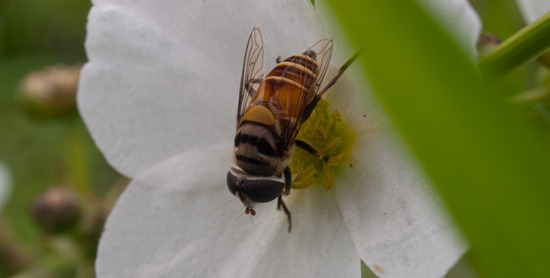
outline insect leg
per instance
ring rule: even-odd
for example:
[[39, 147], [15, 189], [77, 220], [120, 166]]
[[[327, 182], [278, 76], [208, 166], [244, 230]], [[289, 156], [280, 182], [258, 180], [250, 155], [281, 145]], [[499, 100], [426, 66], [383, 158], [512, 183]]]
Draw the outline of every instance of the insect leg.
[[302, 122], [305, 122], [310, 116], [317, 104], [321, 98], [321, 96], [317, 95], [315, 95], [312, 101], [306, 106], [304, 110], [304, 114]]
[[285, 182], [285, 186], [283, 194], [286, 196], [287, 196], [290, 194], [291, 184], [291, 171], [289, 167], [287, 166], [284, 171]]
[[284, 203], [282, 199], [282, 195], [279, 195], [277, 205], [277, 209], [279, 210], [282, 208], [286, 215], [287, 215], [288, 222], [289, 224], [288, 231], [290, 234], [291, 228], [291, 215], [289, 210], [285, 204]]
[[327, 160], [328, 158], [323, 155], [321, 151], [318, 150], [313, 146], [307, 142], [299, 139], [296, 139], [295, 142], [296, 146], [297, 146], [311, 154], [318, 159], [320, 159]]
[[278, 56], [276, 59], [276, 63], [278, 64], [282, 62], [282, 60], [281, 56]]
[[313, 111], [313, 110], [321, 98], [324, 93], [336, 83], [336, 82], [345, 71], [357, 58], [360, 54], [360, 51], [356, 53], [342, 65], [338, 71], [337, 75], [331, 80], [329, 82], [320, 92], [316, 94], [312, 101], [305, 107], [303, 121], [306, 121], [309, 117]]
[[331, 80], [330, 79], [329, 83], [316, 95], [320, 97], [331, 87], [332, 87], [344, 72], [356, 59], [360, 54], [360, 51], [356, 53], [342, 65], [338, 71], [337, 75]]

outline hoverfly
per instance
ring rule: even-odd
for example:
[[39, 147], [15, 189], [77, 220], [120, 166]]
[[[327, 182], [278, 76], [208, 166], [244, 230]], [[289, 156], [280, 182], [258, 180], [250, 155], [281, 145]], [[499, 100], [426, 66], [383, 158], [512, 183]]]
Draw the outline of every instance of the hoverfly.
[[293, 145], [302, 148], [319, 159], [327, 159], [322, 153], [306, 142], [295, 138], [301, 126], [308, 118], [323, 95], [337, 80], [358, 55], [354, 55], [340, 69], [338, 73], [323, 89], [319, 90], [331, 58], [333, 45], [332, 40], [325, 39], [318, 42], [304, 52], [290, 56], [282, 61], [278, 57], [276, 66], [265, 77], [265, 62], [263, 34], [260, 26], [255, 26], [250, 34], [246, 49], [240, 85], [237, 116], [236, 134], [234, 140], [233, 165], [227, 173], [227, 182], [230, 192], [238, 197], [245, 207], [245, 213], [255, 215], [254, 204], [268, 202], [277, 198], [277, 210], [283, 209], [288, 219], [290, 232], [291, 226], [291, 213], [282, 200], [282, 195], [289, 196], [291, 185], [291, 172], [288, 166]]

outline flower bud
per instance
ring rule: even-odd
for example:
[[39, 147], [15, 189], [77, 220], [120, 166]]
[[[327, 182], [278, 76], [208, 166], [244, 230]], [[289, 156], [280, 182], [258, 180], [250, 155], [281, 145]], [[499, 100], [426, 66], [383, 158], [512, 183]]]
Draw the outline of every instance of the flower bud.
[[480, 55], [483, 55], [488, 53], [496, 48], [501, 44], [501, 40], [496, 36], [492, 34], [486, 33], [481, 33], [478, 39], [477, 44], [477, 49]]
[[68, 188], [62, 187], [54, 187], [49, 189], [41, 195], [35, 198], [32, 203], [31, 210], [31, 214], [41, 228], [50, 233], [59, 233], [69, 230], [77, 224], [81, 215], [81, 203], [74, 191]]
[[33, 72], [28, 75], [21, 81], [20, 87], [21, 95], [26, 109], [32, 116], [61, 116], [69, 114], [75, 114], [76, 110], [76, 95], [81, 65], [69, 66], [55, 65], [39, 71]]

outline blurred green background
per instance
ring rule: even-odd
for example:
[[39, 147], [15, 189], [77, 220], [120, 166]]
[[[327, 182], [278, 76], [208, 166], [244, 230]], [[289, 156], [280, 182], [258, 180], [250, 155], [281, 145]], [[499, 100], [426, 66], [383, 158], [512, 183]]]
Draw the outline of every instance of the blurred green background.
[[[105, 196], [120, 184], [124, 184], [124, 180], [108, 166], [100, 152], [96, 148], [74, 106], [74, 95], [68, 94], [64, 97], [73, 104], [69, 109], [56, 107], [43, 109], [23, 94], [22, 81], [26, 75], [55, 65], [78, 66], [86, 62], [84, 46], [86, 18], [92, 3], [85, 0], [0, 0], [0, 161], [7, 165], [12, 175], [11, 193], [0, 216], [0, 278], [17, 274], [27, 277], [93, 277], [93, 260], [95, 256], [95, 248], [105, 212], [110, 207], [105, 202]], [[57, 228], [34, 219], [46, 217], [60, 218]], [[59, 215], [59, 208], [75, 211], [74, 215]]]
[[[127, 181], [110, 168], [96, 148], [79, 116], [74, 109], [45, 108], [22, 93], [22, 80], [29, 74], [56, 65], [80, 65], [86, 62], [84, 46], [86, 18], [92, 3], [82, 0], [0, 0], [0, 160], [8, 166], [12, 176], [12, 187], [10, 196], [0, 215], [0, 277], [9, 277], [17, 274], [23, 277], [94, 277], [93, 266], [97, 241], [106, 214], [118, 194]], [[484, 0], [471, 0], [484, 22], [484, 31], [505, 39], [525, 25], [514, 1]], [[517, 93], [532, 87], [539, 82], [535, 63], [528, 63], [512, 73], [505, 81], [504, 86]], [[448, 277], [473, 276], [471, 269], [463, 261]], [[53, 218], [54, 225], [42, 222], [36, 219]], [[75, 214], [59, 214], [59, 208]]]

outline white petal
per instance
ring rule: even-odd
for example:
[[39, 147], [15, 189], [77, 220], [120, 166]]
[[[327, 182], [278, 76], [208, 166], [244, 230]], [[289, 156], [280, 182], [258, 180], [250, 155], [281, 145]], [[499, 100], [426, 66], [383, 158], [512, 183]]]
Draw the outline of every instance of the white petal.
[[[429, 182], [423, 176], [423, 171], [418, 167], [399, 141], [395, 139], [396, 134], [390, 133], [388, 117], [382, 114], [374, 98], [357, 82], [353, 82], [354, 68], [334, 88], [335, 93], [350, 94], [346, 97], [328, 97], [332, 105], [341, 112], [345, 121], [350, 123], [358, 133], [357, 143], [352, 153], [352, 158], [343, 173], [338, 176], [335, 187], [337, 199], [358, 253], [373, 272], [382, 277], [441, 277], [455, 264], [466, 250], [466, 245], [461, 239], [448, 219], [445, 209], [439, 204], [437, 195], [430, 191]], [[352, 92], [362, 92], [368, 97], [364, 97]]]
[[534, 21], [546, 13], [550, 11], [550, 1], [546, 0], [517, 0], [517, 3], [524, 17], [529, 23]]
[[357, 133], [356, 145], [353, 149], [351, 160], [342, 173], [338, 175], [335, 187], [337, 200], [359, 255], [374, 273], [382, 277], [441, 277], [458, 261], [467, 248], [447, 216], [446, 210], [440, 205], [437, 195], [430, 191], [429, 181], [423, 176], [423, 172], [415, 163], [411, 156], [397, 139], [395, 133], [391, 132], [389, 119], [381, 110], [379, 105], [370, 91], [357, 81], [359, 66], [354, 64], [342, 77], [328, 94], [327, 99], [333, 108], [339, 111], [346, 123], [350, 124]]
[[452, 224], [446, 217], [446, 210], [438, 203], [436, 194], [430, 191], [427, 180], [422, 175], [422, 171], [416, 167], [405, 151], [399, 148], [398, 142], [385, 129], [372, 130], [367, 142], [356, 149], [352, 161], [353, 165], [336, 185], [337, 198], [358, 252], [366, 264], [378, 275], [384, 277], [442, 277], [458, 260], [466, 249], [466, 245], [459, 238]]
[[467, 50], [471, 57], [477, 57], [476, 45], [481, 31], [481, 21], [475, 10], [472, 7], [467, 0], [448, 0], [444, 1], [438, 0], [419, 0], [435, 18], [437, 20], [442, 23], [444, 27], [457, 42], [459, 44]]
[[0, 163], [0, 211], [2, 210], [4, 203], [7, 199], [8, 198], [11, 186], [11, 180], [9, 171], [7, 167], [1, 162]]
[[225, 175], [229, 166], [231, 145], [225, 144], [203, 149], [190, 151], [162, 162], [146, 173], [136, 178], [119, 200], [106, 225], [106, 229], [102, 237], [96, 266], [99, 277], [349, 277], [360, 277], [360, 260], [355, 251], [332, 192], [325, 192], [319, 189], [292, 191], [290, 199], [285, 199], [292, 212], [293, 226], [291, 233], [287, 232], [287, 220], [283, 212], [276, 210], [276, 202], [258, 205], [256, 216], [252, 218], [242, 214], [244, 207], [237, 198], [230, 193], [225, 183]]
[[309, 1], [282, 0], [270, 1], [237, 1], [229, 4], [225, 1], [113, 1], [104, 0], [95, 2], [89, 16], [88, 31], [86, 46], [89, 61], [83, 69], [78, 97], [79, 109], [94, 139], [111, 164], [122, 173], [131, 176], [155, 163], [180, 152], [199, 146], [231, 141], [234, 131], [240, 77], [245, 48], [249, 33], [255, 24], [262, 24], [265, 33], [267, 62], [268, 68], [274, 65], [276, 56], [285, 56], [302, 51], [322, 37], [319, 23]]

